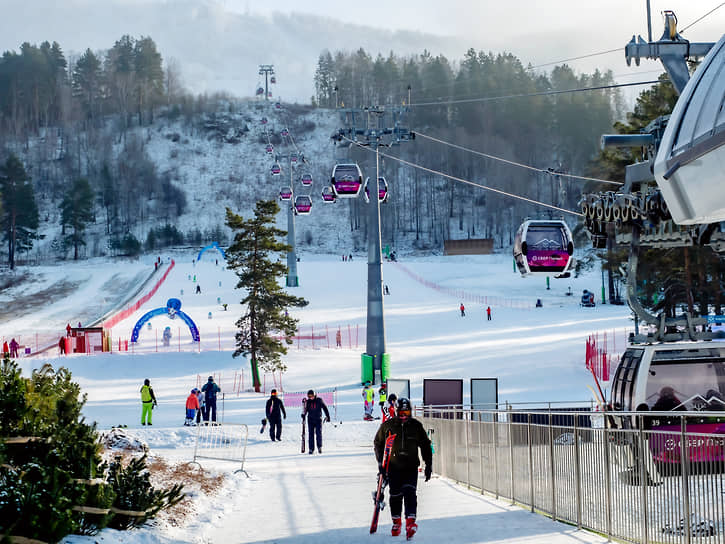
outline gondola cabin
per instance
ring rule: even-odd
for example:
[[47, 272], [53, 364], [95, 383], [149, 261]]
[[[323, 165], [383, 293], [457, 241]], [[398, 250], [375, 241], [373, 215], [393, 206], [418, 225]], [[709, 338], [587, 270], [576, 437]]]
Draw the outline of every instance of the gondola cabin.
[[571, 231], [563, 220], [527, 220], [519, 228], [515, 237], [513, 253], [518, 269], [523, 276], [530, 275], [553, 275], [557, 277], [568, 277], [570, 268], [573, 263], [573, 256], [574, 249]]
[[298, 160], [298, 156], [296, 154], [292, 154], [291, 156], [290, 154], [290, 162], [293, 164], [297, 164]]
[[300, 181], [303, 186], [311, 186], [313, 182], [313, 180], [312, 175], [308, 173], [305, 173], [300, 176]]
[[271, 76], [270, 81], [271, 84], [276, 84], [276, 78], [275, 76]]
[[256, 94], [257, 96], [264, 95], [265, 90], [261, 87], [258, 87], [256, 90]]
[[311, 197], [305, 195], [301, 196], [297, 196], [295, 199], [294, 206], [296, 214], [303, 215], [309, 214], [311, 210], [312, 204]]
[[289, 132], [287, 128], [283, 128], [280, 133], [282, 137], [286, 137], [289, 136]]
[[343, 198], [354, 198], [358, 196], [362, 188], [363, 184], [362, 173], [359, 167], [356, 163], [350, 163], [346, 164], [336, 164], [333, 170], [331, 178], [331, 185], [336, 197]]
[[701, 224], [725, 221], [725, 192], [722, 188], [725, 183], [725, 75], [725, 34], [719, 41], [710, 51], [689, 80], [677, 101], [667, 124], [654, 163], [654, 175], [672, 217], [677, 224]]
[[[718, 342], [678, 342], [649, 345], [629, 345], [620, 361], [611, 384], [611, 404], [615, 411], [636, 412], [645, 411], [660, 412], [647, 417], [652, 431], [663, 431], [649, 438], [650, 448], [656, 462], [662, 464], [680, 463], [679, 434], [681, 430], [681, 422], [676, 412], [701, 412], [701, 417], [687, 417], [686, 431], [690, 433], [725, 434], [725, 346]], [[689, 458], [693, 463], [725, 459], [725, 441], [720, 440], [712, 444], [691, 440]], [[619, 418], [625, 428], [636, 428], [636, 424], [629, 415]], [[673, 412], [673, 417], [669, 418], [661, 412]]]
[[282, 106], [280, 102], [276, 102], [275, 104], [275, 108], [278, 109], [282, 109]]
[[274, 150], [274, 148], [272, 144], [268, 144], [265, 149], [266, 153], [270, 155], [273, 154]]
[[[378, 200], [381, 202], [386, 202], [388, 197], [388, 185], [384, 177], [378, 177]], [[369, 193], [368, 184], [370, 178], [366, 178], [364, 186], [364, 197], [366, 202], [369, 202]]]
[[279, 164], [275, 163], [271, 168], [271, 173], [273, 176], [277, 176], [281, 174], [281, 168]]
[[261, 124], [264, 125], [266, 125], [268, 122], [267, 118], [265, 117], [264, 116], [261, 120]]
[[280, 200], [287, 201], [291, 200], [292, 196], [292, 189], [289, 187], [284, 187], [280, 189], [279, 196]]
[[328, 203], [332, 203], [336, 202], [336, 197], [333, 189], [329, 186], [324, 186], [321, 194], [323, 202]]

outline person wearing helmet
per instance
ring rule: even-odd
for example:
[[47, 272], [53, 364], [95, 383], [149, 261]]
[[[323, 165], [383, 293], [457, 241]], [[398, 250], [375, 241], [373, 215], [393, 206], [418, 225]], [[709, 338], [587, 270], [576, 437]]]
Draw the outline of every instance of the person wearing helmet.
[[323, 399], [316, 396], [314, 390], [310, 389], [307, 394], [307, 398], [303, 406], [302, 415], [302, 420], [307, 416], [308, 434], [308, 444], [309, 454], [314, 454], [315, 440], [316, 437], [318, 453], [322, 453], [321, 449], [322, 445], [322, 412], [325, 412], [325, 421], [330, 422], [330, 416], [329, 411]]
[[374, 398], [375, 392], [370, 381], [366, 381], [362, 392], [362, 396], [364, 400], [364, 420], [373, 420]]
[[140, 390], [142, 402], [142, 408], [141, 425], [152, 425], [152, 408], [157, 405], [156, 397], [150, 384], [150, 380], [148, 378], [144, 380], [144, 384]]
[[[412, 417], [411, 402], [402, 396], [397, 402], [395, 417], [383, 423], [376, 434], [374, 441], [375, 453], [380, 472], [387, 478], [389, 484], [390, 510], [393, 523], [391, 533], [394, 537], [401, 534], [401, 513], [405, 501], [406, 531], [407, 538], [412, 538], [418, 528], [416, 523], [417, 503], [416, 491], [418, 478], [419, 450], [425, 466], [425, 482], [429, 481], [432, 473], [432, 454], [431, 443], [420, 421]], [[395, 437], [390, 451], [387, 470], [382, 466], [383, 455], [386, 440], [390, 435]]]
[[276, 389], [271, 389], [270, 397], [267, 401], [265, 410], [266, 418], [270, 426], [269, 430], [271, 441], [281, 441], [282, 422], [282, 418], [286, 419], [286, 412], [283, 401], [279, 398], [278, 398]]
[[194, 426], [194, 418], [199, 407], [199, 402], [197, 396], [197, 389], [193, 388], [190, 393], [186, 400], [186, 418], [183, 426]]
[[205, 407], [204, 418], [205, 424], [208, 424], [210, 416], [213, 423], [215, 423], [217, 418], [216, 419], [217, 410], [216, 406], [217, 394], [222, 391], [219, 386], [214, 381], [213, 376], [209, 376], [208, 381], [202, 388], [202, 390], [205, 394]]
[[383, 412], [383, 423], [386, 421], [395, 417], [395, 407], [397, 400], [397, 396], [393, 393], [387, 397], [387, 404]]
[[384, 417], [386, 409], [387, 391], [387, 387], [385, 382], [383, 382], [378, 390], [378, 396], [379, 404], [381, 411], [381, 416]]

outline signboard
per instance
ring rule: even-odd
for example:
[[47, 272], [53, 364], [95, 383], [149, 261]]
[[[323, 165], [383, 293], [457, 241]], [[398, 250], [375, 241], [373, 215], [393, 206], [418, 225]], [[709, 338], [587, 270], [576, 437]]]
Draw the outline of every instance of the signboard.
[[[478, 410], [488, 410], [495, 411], [498, 407], [498, 378], [474, 378], [470, 380], [470, 388], [471, 408], [473, 411]], [[474, 413], [474, 417], [478, 420], [492, 422], [494, 421], [494, 414], [488, 414]]]
[[725, 324], [725, 315], [709, 315], [708, 314], [707, 319], [708, 324]]
[[386, 388], [387, 396], [389, 399], [391, 394], [395, 394], [397, 399], [404, 398], [410, 399], [410, 379], [394, 379], [388, 378], [386, 381]]
[[[442, 407], [442, 410], [426, 410], [426, 415], [430, 417], [435, 417], [452, 418], [452, 413], [457, 413], [457, 418], [462, 418], [463, 390], [463, 379], [424, 379], [423, 384], [423, 402], [424, 406], [433, 406]], [[452, 409], [458, 409], [458, 412], [453, 412]]]

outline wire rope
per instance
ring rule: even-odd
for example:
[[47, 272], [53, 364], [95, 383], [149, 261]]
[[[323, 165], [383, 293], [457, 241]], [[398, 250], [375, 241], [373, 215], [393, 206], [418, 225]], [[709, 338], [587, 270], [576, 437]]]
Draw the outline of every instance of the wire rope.
[[622, 46], [617, 48], [611, 49], [604, 51], [564, 59], [557, 61], [549, 62], [533, 66], [527, 67], [526, 70], [531, 70], [547, 66], [559, 64], [575, 60], [578, 60], [612, 53], [621, 51], [623, 50]]
[[622, 182], [608, 180], [597, 178], [557, 172], [547, 169], [542, 169], [493, 155], [474, 150], [460, 145], [449, 142], [415, 131], [416, 137], [422, 137], [438, 143], [494, 160], [533, 171], [546, 174], [559, 176], [574, 179], [619, 185], [623, 185]]
[[680, 30], [679, 29], [679, 33], [683, 33], [688, 29], [695, 25], [697, 23], [704, 19], [721, 7], [725, 6], [725, 2], [722, 2], [714, 8], [709, 11], [691, 23]]
[[652, 80], [648, 81], [624, 83], [609, 85], [559, 90], [545, 91], [489, 97], [482, 97], [467, 99], [427, 102], [413, 103], [408, 106], [412, 107], [431, 106], [481, 102], [494, 101], [506, 99], [528, 97], [555, 95], [569, 93], [602, 90], [616, 88], [655, 84], [661, 82], [658, 80]]
[[[380, 155], [408, 166], [436, 175], [462, 183], [473, 186], [505, 196], [527, 202], [533, 204], [576, 216], [583, 217], [583, 214], [525, 197], [487, 186], [462, 178], [441, 172], [406, 160], [396, 156], [377, 151]], [[344, 136], [342, 138], [357, 146], [372, 152], [376, 152], [369, 147]]]

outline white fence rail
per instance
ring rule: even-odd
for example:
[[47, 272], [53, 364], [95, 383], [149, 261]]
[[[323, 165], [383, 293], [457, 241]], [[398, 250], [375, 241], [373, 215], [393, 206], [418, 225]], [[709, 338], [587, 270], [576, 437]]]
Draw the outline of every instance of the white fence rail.
[[248, 439], [249, 430], [247, 424], [221, 423], [222, 424], [198, 425], [197, 431], [193, 462], [201, 467], [200, 459], [227, 461], [240, 463], [240, 468], [233, 472], [243, 472], [248, 476], [244, 468]]

